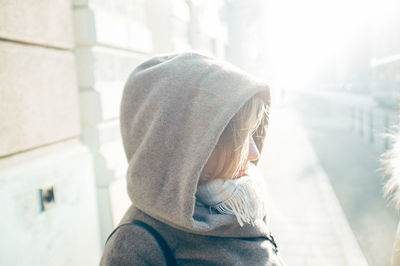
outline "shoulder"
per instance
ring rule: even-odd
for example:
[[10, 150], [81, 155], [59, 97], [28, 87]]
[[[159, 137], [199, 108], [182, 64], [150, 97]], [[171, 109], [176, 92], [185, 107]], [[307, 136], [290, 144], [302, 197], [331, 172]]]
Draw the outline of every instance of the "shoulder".
[[151, 234], [144, 229], [136, 225], [123, 225], [113, 234], [105, 245], [102, 257], [100, 263], [101, 266], [126, 265], [161, 265], [165, 264], [164, 254], [158, 244]]

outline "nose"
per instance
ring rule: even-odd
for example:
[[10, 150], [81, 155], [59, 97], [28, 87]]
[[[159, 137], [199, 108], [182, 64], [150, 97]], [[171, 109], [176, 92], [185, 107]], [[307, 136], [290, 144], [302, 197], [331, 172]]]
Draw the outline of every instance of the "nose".
[[253, 161], [258, 159], [260, 155], [259, 151], [257, 147], [253, 138], [254, 137], [250, 137], [249, 146], [248, 156], [247, 160], [249, 161]]

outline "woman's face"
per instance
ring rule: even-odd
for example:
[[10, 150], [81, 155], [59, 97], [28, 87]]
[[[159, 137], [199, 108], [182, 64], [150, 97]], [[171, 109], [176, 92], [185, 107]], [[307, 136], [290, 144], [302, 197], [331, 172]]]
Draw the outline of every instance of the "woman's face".
[[[235, 178], [247, 175], [245, 172], [249, 167], [248, 163], [249, 161], [253, 161], [258, 159], [260, 155], [259, 151], [256, 145], [252, 136], [249, 136], [249, 138], [246, 142], [248, 146], [248, 151], [247, 158], [243, 166], [240, 170], [238, 174]], [[216, 158], [217, 154], [213, 152], [203, 170], [202, 174], [205, 176], [212, 176], [212, 174], [221, 170], [225, 162], [224, 158]], [[210, 180], [207, 178], [204, 181]]]
[[265, 113], [260, 101], [253, 100], [252, 105], [245, 105], [246, 108], [238, 112], [225, 128], [217, 144], [204, 167], [200, 176], [200, 182], [207, 182], [216, 178], [220, 178], [224, 179], [231, 178], [235, 179], [242, 176], [246, 176], [246, 170], [250, 168], [249, 161], [254, 161], [259, 159], [260, 153], [254, 141], [253, 136], [265, 117]]
[[246, 162], [246, 164], [239, 172], [237, 177], [242, 177], [240, 176], [248, 175], [244, 172], [249, 168], [248, 166], [248, 162], [250, 161], [254, 161], [258, 159], [260, 155], [259, 151], [256, 145], [252, 136], [249, 137], [248, 146], [248, 154]]

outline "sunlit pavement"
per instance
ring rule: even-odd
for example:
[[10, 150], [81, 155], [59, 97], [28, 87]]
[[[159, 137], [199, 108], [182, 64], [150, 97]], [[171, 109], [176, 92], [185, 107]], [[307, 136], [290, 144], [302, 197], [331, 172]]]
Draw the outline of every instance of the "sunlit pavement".
[[327, 175], [323, 169], [308, 136], [308, 132], [302, 124], [300, 117], [290, 105], [290, 104], [275, 106], [270, 112], [270, 125], [260, 163], [261, 169], [266, 178], [270, 208], [270, 227], [278, 244], [282, 256], [288, 265], [300, 266], [304, 265], [311, 266], [316, 265], [321, 266], [368, 265], [366, 260], [344, 214]]
[[[381, 166], [378, 161], [381, 150], [376, 148], [383, 144], [376, 139], [373, 144], [368, 136], [360, 137], [358, 130], [350, 130], [349, 123], [346, 123], [346, 117], [341, 117], [337, 104], [332, 104], [327, 108], [320, 108], [308, 103], [304, 96], [292, 104], [301, 116], [304, 125], [319, 159], [331, 182], [345, 214], [365, 256], [370, 265], [390, 265], [390, 261], [395, 233], [399, 218], [394, 209], [387, 206], [387, 201], [382, 198], [382, 179], [381, 174], [377, 169]], [[379, 123], [384, 121], [375, 121]]]

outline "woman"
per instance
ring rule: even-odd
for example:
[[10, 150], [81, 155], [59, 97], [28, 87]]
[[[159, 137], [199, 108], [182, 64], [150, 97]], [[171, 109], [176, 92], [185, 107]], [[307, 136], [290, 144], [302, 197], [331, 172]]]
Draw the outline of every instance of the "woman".
[[[229, 64], [194, 52], [156, 56], [138, 66], [130, 76], [125, 86], [121, 104], [120, 122], [124, 148], [129, 163], [127, 175], [127, 190], [132, 203], [116, 230], [109, 236], [100, 265], [165, 265], [171, 260], [180, 265], [284, 265], [268, 227], [262, 180], [256, 167], [266, 133], [270, 95], [268, 86]], [[131, 225], [133, 220], [141, 223]]]

